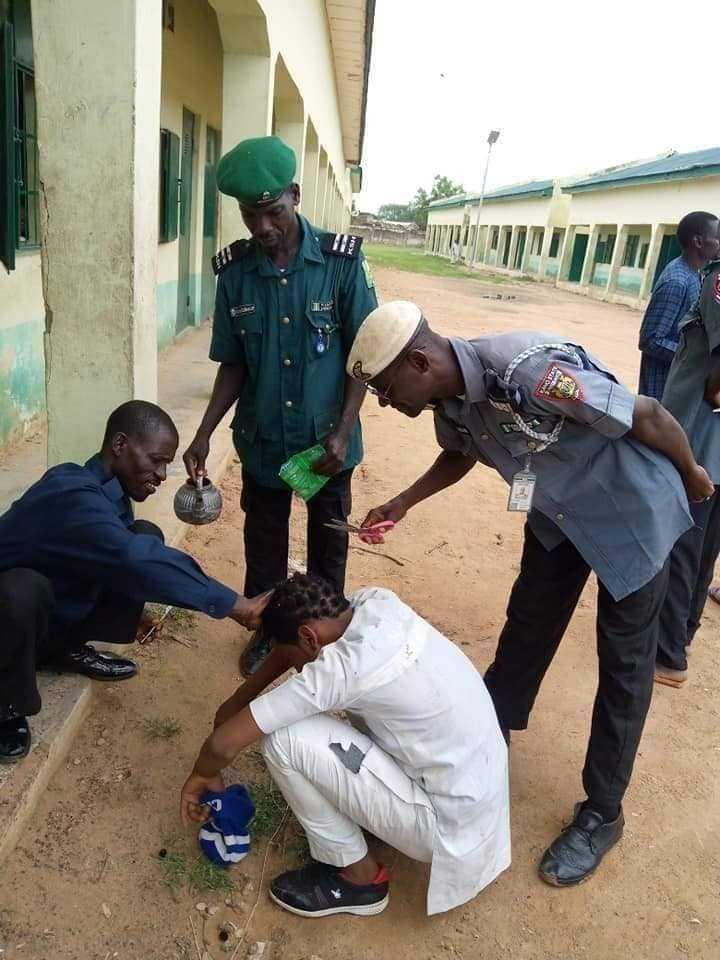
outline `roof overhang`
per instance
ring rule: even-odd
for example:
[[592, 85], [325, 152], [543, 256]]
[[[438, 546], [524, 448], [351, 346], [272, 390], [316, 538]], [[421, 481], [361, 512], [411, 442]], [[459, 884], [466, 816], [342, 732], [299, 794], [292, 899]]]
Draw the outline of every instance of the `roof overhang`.
[[359, 165], [361, 161], [365, 129], [369, 75], [375, 7], [375, 0], [325, 0], [334, 62], [345, 160], [349, 166]]
[[686, 180], [720, 175], [720, 165], [710, 165], [703, 167], [698, 167], [648, 175], [627, 176], [622, 178], [589, 180], [563, 186], [561, 191], [572, 194], [594, 191], [601, 191], [678, 180]]

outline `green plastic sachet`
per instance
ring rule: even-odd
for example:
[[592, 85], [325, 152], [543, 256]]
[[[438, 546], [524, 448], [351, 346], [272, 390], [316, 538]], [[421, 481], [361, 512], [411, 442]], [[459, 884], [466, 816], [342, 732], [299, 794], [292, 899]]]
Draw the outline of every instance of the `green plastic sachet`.
[[328, 482], [329, 477], [314, 473], [311, 469], [311, 465], [326, 454], [325, 448], [321, 445], [317, 445], [291, 456], [280, 468], [279, 476], [307, 502]]

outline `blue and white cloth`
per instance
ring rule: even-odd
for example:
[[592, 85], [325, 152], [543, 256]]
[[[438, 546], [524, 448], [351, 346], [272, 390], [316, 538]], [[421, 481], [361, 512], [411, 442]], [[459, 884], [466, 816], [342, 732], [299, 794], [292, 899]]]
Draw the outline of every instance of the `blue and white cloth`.
[[199, 844], [204, 854], [214, 863], [225, 866], [236, 864], [246, 857], [250, 849], [249, 824], [255, 814], [254, 804], [244, 785], [234, 784], [222, 792], [207, 791], [201, 797], [201, 802], [209, 807], [212, 812], [210, 818], [201, 826], [198, 837]]

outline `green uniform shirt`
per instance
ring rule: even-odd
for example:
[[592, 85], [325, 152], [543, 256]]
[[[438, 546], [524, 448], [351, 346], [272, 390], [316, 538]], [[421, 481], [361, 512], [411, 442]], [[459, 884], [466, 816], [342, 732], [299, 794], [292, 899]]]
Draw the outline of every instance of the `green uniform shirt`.
[[[246, 377], [232, 424], [234, 445], [245, 469], [263, 486], [286, 488], [278, 474], [281, 464], [295, 453], [324, 440], [337, 426], [344, 396], [346, 359], [360, 323], [378, 305], [372, 280], [360, 249], [361, 238], [321, 231], [299, 215], [301, 242], [296, 258], [282, 272], [253, 241], [238, 241], [223, 249], [213, 260], [218, 279], [210, 359], [220, 362], [245, 364]], [[354, 466], [362, 460], [362, 438], [359, 420], [349, 442], [344, 470]]]

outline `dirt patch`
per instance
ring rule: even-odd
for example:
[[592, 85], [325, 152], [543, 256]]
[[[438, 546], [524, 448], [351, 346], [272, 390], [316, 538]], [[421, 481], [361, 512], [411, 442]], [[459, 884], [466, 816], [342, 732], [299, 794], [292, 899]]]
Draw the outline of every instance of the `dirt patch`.
[[[303, 846], [290, 821], [269, 841], [284, 817], [270, 797], [263, 836], [240, 866], [220, 878], [200, 872], [194, 837], [179, 828], [177, 794], [218, 704], [235, 685], [243, 630], [199, 616], [169, 625], [166, 637], [137, 653], [142, 676], [126, 684], [100, 686], [89, 720], [4, 871], [0, 896], [0, 941], [6, 960], [197, 960], [203, 927], [212, 960], [226, 956], [217, 937], [220, 923], [231, 921], [253, 941], [269, 942], [263, 960], [295, 960], [315, 954], [325, 960], [435, 960], [442, 956], [479, 960], [604, 960], [621, 955], [638, 960], [716, 960], [720, 953], [719, 710], [718, 608], [711, 606], [692, 653], [690, 681], [686, 690], [657, 689], [626, 804], [627, 834], [592, 881], [574, 890], [553, 890], [537, 879], [536, 862], [582, 795], [580, 776], [596, 682], [594, 586], [590, 584], [547, 678], [527, 732], [514, 735], [511, 756], [513, 839], [513, 867], [469, 905], [431, 920], [423, 913], [427, 870], [386, 848], [379, 851], [392, 870], [391, 906], [380, 917], [308, 921], [283, 913], [266, 899], [267, 877], [298, 862]], [[387, 585], [439, 627], [483, 669], [491, 659], [519, 558], [522, 520], [505, 512], [506, 487], [493, 473], [478, 467], [454, 489], [417, 508], [381, 548], [404, 564], [356, 550], [350, 554], [349, 588], [375, 583]], [[377, 271], [382, 296], [416, 299], [439, 329], [470, 336], [495, 330], [535, 328], [577, 339], [604, 359], [631, 388], [636, 383], [639, 313], [527, 283], [502, 288], [517, 295], [516, 301], [483, 300], [481, 283]], [[368, 403], [363, 414], [368, 452], [354, 484], [355, 518], [411, 481], [437, 454], [429, 418], [410, 421]], [[225, 513], [216, 525], [191, 532], [186, 546], [214, 575], [239, 588], [243, 579], [239, 470], [235, 464], [224, 483]], [[267, 791], [268, 781], [258, 754], [249, 751], [236, 765], [234, 776]], [[294, 514], [291, 555], [301, 561], [304, 554], [303, 516]], [[218, 910], [209, 917], [195, 909], [198, 902]]]

